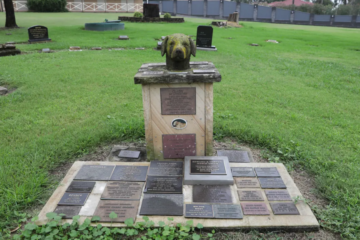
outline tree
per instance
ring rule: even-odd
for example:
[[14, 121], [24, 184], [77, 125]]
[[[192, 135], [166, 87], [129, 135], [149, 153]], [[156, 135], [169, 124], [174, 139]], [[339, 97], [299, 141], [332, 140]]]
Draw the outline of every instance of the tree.
[[8, 28], [16, 28], [18, 27], [16, 23], [15, 14], [15, 12], [12, 0], [4, 0], [4, 4], [6, 13], [6, 18], [5, 27]]

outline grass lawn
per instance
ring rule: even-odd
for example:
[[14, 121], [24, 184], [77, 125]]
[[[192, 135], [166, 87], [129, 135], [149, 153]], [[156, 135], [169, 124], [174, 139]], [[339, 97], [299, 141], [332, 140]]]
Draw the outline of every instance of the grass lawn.
[[[360, 29], [355, 29], [271, 24], [244, 22], [242, 28], [214, 28], [213, 44], [218, 48], [217, 52], [198, 51], [193, 61], [212, 61], [222, 74], [222, 83], [214, 83], [214, 138], [230, 137], [271, 150], [271, 160], [283, 162], [289, 167], [303, 167], [316, 178], [318, 193], [330, 201], [328, 208], [322, 209], [312, 206], [322, 226], [340, 234], [345, 238], [360, 239]], [[178, 32], [196, 36], [196, 26], [208, 23], [212, 20], [189, 18], [183, 24], [153, 23], [125, 23], [125, 30], [112, 32], [97, 32], [83, 31], [84, 23], [116, 19], [119, 14], [85, 13], [16, 13], [17, 23], [22, 28], [14, 30], [0, 30], [0, 43], [11, 41], [27, 42], [27, 28], [36, 24], [48, 26], [52, 42], [41, 44], [18, 44], [18, 48], [26, 52], [49, 48], [62, 51], [50, 54], [36, 53], [0, 58], [0, 84], [18, 88], [14, 92], [0, 99], [0, 229], [12, 227], [15, 219], [14, 211], [24, 211], [30, 206], [45, 201], [49, 194], [47, 190], [56, 183], [48, 171], [65, 161], [69, 161], [92, 150], [96, 146], [116, 140], [136, 140], [144, 138], [141, 86], [133, 84], [133, 77], [143, 62], [165, 62], [158, 51], [151, 50], [156, 46], [155, 38]], [[106, 48], [125, 47], [125, 51], [94, 51], [68, 52], [69, 46], [79, 46], [83, 48], [100, 47]], [[128, 35], [131, 41], [122, 41], [115, 39], [120, 35]], [[277, 39], [281, 44], [266, 43], [266, 39]], [[1, 23], [4, 24], [5, 14], [0, 12]], [[248, 43], [258, 43], [260, 47], [251, 47]], [[136, 47], [146, 47], [143, 51], [133, 49]]]

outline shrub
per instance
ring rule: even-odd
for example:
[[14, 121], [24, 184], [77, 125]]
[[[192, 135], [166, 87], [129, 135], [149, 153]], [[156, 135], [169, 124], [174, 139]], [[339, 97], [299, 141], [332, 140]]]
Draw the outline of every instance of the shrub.
[[164, 18], [168, 18], [167, 19], [171, 18], [171, 14], [169, 13], [165, 13], [164, 16]]
[[27, 0], [27, 7], [28, 7], [30, 11], [39, 12], [64, 12], [69, 11], [66, 9], [67, 1], [65, 0]]
[[346, 5], [340, 5], [336, 10], [336, 14], [339, 15], [359, 15], [360, 13], [360, 4], [350, 4]]
[[133, 16], [137, 18], [143, 18], [143, 14], [139, 12], [135, 12]]

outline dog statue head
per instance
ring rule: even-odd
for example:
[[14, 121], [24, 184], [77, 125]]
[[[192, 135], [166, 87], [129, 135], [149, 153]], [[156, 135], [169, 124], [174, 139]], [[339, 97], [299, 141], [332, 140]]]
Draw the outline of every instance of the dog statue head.
[[177, 33], [177, 34], [170, 35], [166, 37], [162, 44], [161, 51], [162, 56], [166, 55], [166, 65], [168, 70], [186, 70], [190, 68], [190, 63], [189, 65], [191, 54], [195, 57], [196, 53], [196, 47], [193, 41], [189, 36], [182, 34]]

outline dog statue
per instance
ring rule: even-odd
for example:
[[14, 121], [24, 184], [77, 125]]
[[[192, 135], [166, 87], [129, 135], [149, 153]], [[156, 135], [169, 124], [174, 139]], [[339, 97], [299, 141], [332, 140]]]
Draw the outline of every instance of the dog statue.
[[166, 36], [162, 44], [161, 51], [162, 57], [166, 52], [166, 65], [168, 70], [186, 70], [190, 68], [190, 63], [189, 65], [191, 54], [195, 57], [196, 53], [196, 47], [193, 41], [189, 36], [182, 34], [177, 33], [172, 35]]

